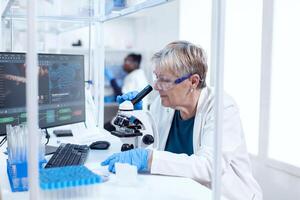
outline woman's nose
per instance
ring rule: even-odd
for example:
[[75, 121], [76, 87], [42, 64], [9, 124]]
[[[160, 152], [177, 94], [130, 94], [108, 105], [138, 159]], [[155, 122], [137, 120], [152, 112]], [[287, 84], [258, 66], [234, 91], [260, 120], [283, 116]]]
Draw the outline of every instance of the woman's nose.
[[154, 89], [158, 91], [162, 89], [161, 88], [157, 82], [158, 81], [154, 81], [153, 86]]

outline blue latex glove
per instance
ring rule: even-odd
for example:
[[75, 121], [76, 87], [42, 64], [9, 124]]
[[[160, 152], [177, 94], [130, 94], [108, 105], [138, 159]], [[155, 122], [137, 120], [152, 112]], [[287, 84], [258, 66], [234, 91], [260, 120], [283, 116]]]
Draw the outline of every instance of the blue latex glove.
[[[120, 104], [125, 101], [128, 100], [130, 101], [131, 100], [139, 93], [136, 91], [131, 91], [133, 92], [129, 92], [120, 96], [120, 95], [117, 96], [116, 101]], [[134, 106], [134, 110], [142, 110], [143, 107], [142, 100], [141, 101], [135, 104]]]
[[105, 76], [110, 82], [113, 78], [114, 80], [114, 76], [112, 72], [110, 72], [112, 71], [107, 68], [105, 68], [104, 73], [105, 71]]
[[139, 149], [134, 149], [119, 153], [116, 153], [107, 158], [107, 159], [100, 164], [103, 166], [109, 165], [108, 166], [109, 171], [115, 173], [115, 163], [119, 162], [120, 163], [127, 163], [131, 165], [135, 165], [137, 168], [138, 172], [144, 172], [148, 171], [148, 162], [149, 150], [138, 148]]

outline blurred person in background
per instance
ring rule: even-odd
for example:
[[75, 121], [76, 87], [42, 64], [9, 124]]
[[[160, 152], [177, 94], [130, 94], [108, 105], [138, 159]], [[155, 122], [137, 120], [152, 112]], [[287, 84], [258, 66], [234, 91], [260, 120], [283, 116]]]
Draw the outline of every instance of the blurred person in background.
[[[109, 68], [105, 68], [105, 76], [107, 80], [109, 80], [110, 84], [114, 91], [114, 95], [116, 96], [124, 94], [133, 91], [140, 91], [149, 84], [148, 83], [148, 82], [144, 72], [141, 68], [140, 70], [140, 66], [142, 59], [142, 55], [138, 54], [131, 53], [125, 57], [123, 65], [123, 69], [127, 74], [124, 79], [123, 84], [122, 86], [119, 86], [112, 72]], [[147, 101], [146, 103], [144, 98], [144, 105], [147, 106]]]
[[[144, 72], [140, 67], [142, 56], [138, 54], [131, 53], [125, 57], [123, 65], [123, 69], [127, 74], [124, 79], [122, 87], [118, 84], [116, 79], [114, 75], [110, 69], [109, 68], [105, 68], [105, 76], [107, 80], [109, 80], [110, 84], [114, 91], [114, 95], [115, 97], [120, 96], [129, 92], [135, 91], [134, 94], [136, 94], [143, 89], [148, 85], [148, 82]], [[139, 110], [148, 108], [148, 100], [146, 96], [141, 103], [135, 104], [135, 109]], [[104, 128], [108, 131], [112, 131], [116, 129], [115, 128], [110, 122], [108, 122], [104, 124]], [[120, 101], [117, 98], [116, 101]]]

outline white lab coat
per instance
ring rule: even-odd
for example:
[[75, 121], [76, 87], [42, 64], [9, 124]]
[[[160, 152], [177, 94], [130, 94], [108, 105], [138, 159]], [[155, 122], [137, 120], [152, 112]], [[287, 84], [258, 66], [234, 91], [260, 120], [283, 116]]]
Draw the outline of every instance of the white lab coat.
[[[148, 82], [144, 72], [142, 69], [136, 69], [127, 75], [124, 79], [122, 90], [122, 93], [125, 94], [129, 92], [135, 91], [139, 91], [138, 92], [145, 88], [148, 84]], [[148, 100], [146, 96], [143, 100], [143, 108], [148, 106]]]
[[129, 92], [136, 91], [140, 91], [149, 84], [148, 83], [148, 82], [144, 72], [142, 69], [136, 69], [127, 75], [124, 79], [122, 90], [122, 93], [125, 94]]
[[[152, 104], [150, 110], [157, 124], [159, 139], [157, 149], [153, 151], [153, 158], [151, 168], [151, 173], [185, 177], [191, 178], [208, 187], [211, 187], [213, 156], [214, 119], [214, 95], [213, 89], [206, 87], [201, 92], [198, 102], [193, 131], [193, 146], [194, 154], [190, 156], [183, 154], [177, 154], [164, 151], [172, 121], [174, 114], [174, 109], [163, 107], [159, 96]], [[222, 194], [230, 200], [262, 200], [262, 195], [260, 187], [252, 175], [250, 162], [246, 147], [244, 136], [238, 109], [234, 101], [228, 95], [224, 95], [224, 108], [223, 113], [224, 119], [223, 123], [222, 170]]]

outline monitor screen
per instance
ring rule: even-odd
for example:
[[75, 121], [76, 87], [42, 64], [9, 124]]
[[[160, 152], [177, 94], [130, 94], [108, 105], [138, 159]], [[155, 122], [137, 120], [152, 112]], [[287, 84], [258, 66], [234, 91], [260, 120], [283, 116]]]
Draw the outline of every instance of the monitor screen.
[[[52, 54], [38, 54], [38, 66], [39, 64], [38, 77], [39, 88], [38, 92], [39, 112], [39, 128], [46, 128], [85, 121], [84, 67], [84, 55]], [[21, 123], [26, 122], [26, 91], [25, 87], [26, 83], [25, 72], [25, 53], [8, 53], [0, 53], [0, 135], [4, 135], [6, 132], [6, 124], [16, 125]]]

